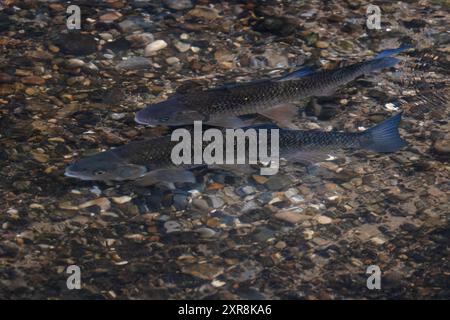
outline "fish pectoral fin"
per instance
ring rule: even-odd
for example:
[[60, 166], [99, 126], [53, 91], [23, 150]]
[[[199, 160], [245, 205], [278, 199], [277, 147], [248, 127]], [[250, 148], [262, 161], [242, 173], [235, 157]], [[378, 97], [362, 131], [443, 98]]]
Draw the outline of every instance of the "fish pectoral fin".
[[195, 183], [196, 181], [194, 174], [190, 171], [184, 169], [176, 168], [172, 168], [170, 169], [161, 169], [153, 170], [146, 174], [140, 178], [134, 181], [134, 184], [138, 186], [146, 186], [153, 185], [159, 183]]
[[214, 126], [229, 128], [240, 128], [246, 126], [246, 123], [238, 117], [234, 116], [225, 116], [223, 117], [209, 120], [205, 123], [212, 126]]
[[270, 119], [274, 122], [280, 127], [283, 128], [298, 129], [298, 127], [291, 121], [298, 116], [299, 110], [297, 106], [293, 104], [283, 104], [260, 112], [258, 113], [265, 117]]

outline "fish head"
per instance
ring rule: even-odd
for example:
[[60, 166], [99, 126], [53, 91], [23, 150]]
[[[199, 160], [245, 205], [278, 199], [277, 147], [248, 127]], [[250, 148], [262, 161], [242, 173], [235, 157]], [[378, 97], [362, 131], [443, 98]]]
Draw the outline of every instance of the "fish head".
[[104, 152], [77, 161], [66, 168], [65, 172], [65, 176], [86, 180], [109, 181], [116, 181], [133, 180], [142, 177], [147, 172], [147, 168], [144, 166], [126, 163], [119, 160], [116, 156], [109, 152]]
[[157, 125], [174, 126], [189, 125], [196, 121], [203, 121], [206, 117], [198, 111], [188, 108], [180, 102], [176, 97], [159, 103], [148, 106], [137, 112], [135, 116], [135, 121], [138, 123], [148, 125]]

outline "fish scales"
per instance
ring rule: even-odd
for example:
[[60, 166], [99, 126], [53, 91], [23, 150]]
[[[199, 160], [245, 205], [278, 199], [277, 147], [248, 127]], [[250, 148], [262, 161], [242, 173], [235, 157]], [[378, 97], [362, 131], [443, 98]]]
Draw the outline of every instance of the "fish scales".
[[[146, 177], [152, 183], [161, 179], [176, 179], [188, 181], [195, 180], [192, 174], [182, 168], [189, 169], [197, 165], [184, 164], [175, 169], [176, 173], [166, 169], [174, 167], [171, 156], [173, 149], [180, 141], [171, 141], [171, 135], [152, 139], [132, 142], [117, 148], [102, 152], [80, 160], [66, 168], [66, 176], [89, 180], [117, 181], [128, 180], [133, 180]], [[285, 129], [279, 129], [279, 148], [280, 156], [293, 160], [316, 162], [325, 160], [328, 154], [347, 149], [364, 149], [379, 152], [395, 152], [406, 145], [399, 135], [398, 126], [401, 119], [401, 113], [394, 116], [371, 128], [362, 132], [349, 133], [332, 131], [328, 132], [314, 130], [308, 131]], [[236, 132], [231, 129], [232, 136], [228, 135], [230, 129], [227, 129], [222, 137], [225, 151], [227, 146], [227, 139], [233, 137], [235, 159], [240, 158], [244, 155], [239, 153], [238, 141], [235, 137]], [[188, 142], [192, 157], [195, 152], [195, 140]], [[268, 133], [268, 150], [272, 150], [271, 140], [273, 136]], [[262, 127], [253, 127], [247, 129], [254, 129], [261, 137]], [[202, 140], [202, 152], [211, 142]], [[245, 137], [248, 137], [250, 132], [246, 131]], [[248, 153], [249, 147], [243, 152]]]
[[237, 128], [247, 126], [239, 117], [248, 114], [261, 114], [284, 128], [292, 128], [292, 118], [295, 118], [297, 110], [295, 105], [310, 97], [317, 96], [328, 96], [333, 94], [338, 88], [363, 75], [395, 66], [400, 60], [390, 56], [408, 50], [410, 46], [402, 46], [397, 49], [392, 49], [379, 53], [375, 58], [335, 69], [315, 72], [300, 69], [277, 78], [243, 83], [229, 84], [216, 88], [176, 95], [164, 101], [149, 105], [138, 111], [135, 115], [135, 121], [141, 124], [175, 126], [191, 124], [195, 121], [202, 121], [213, 126]]
[[330, 71], [323, 71], [297, 80], [281, 81], [275, 81], [269, 80], [262, 82], [246, 84], [229, 88], [209, 90], [185, 95], [180, 97], [180, 101], [188, 108], [194, 108], [211, 117], [227, 114], [236, 116], [253, 113], [270, 108], [277, 104], [294, 102], [308, 97], [312, 95], [318, 95], [327, 93], [331, 90], [365, 73], [367, 63], [360, 63]]

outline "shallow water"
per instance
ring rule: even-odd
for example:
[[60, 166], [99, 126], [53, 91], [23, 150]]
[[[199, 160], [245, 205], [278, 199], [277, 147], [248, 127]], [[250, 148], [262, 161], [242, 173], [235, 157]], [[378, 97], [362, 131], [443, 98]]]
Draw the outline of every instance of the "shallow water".
[[[3, 3], [0, 13], [0, 196], [0, 298], [18, 298], [195, 299], [210, 298], [253, 299], [428, 298], [448, 299], [449, 177], [450, 139], [448, 89], [450, 43], [448, 1], [423, 1], [419, 3], [377, 3], [382, 10], [380, 31], [366, 28], [367, 1], [224, 1], [140, 1], [78, 2], [82, 14], [81, 29], [68, 32], [66, 5], [58, 2], [12, 1]], [[403, 110], [400, 132], [409, 147], [388, 155], [360, 151], [309, 168], [298, 164], [285, 164], [276, 176], [266, 177], [213, 170], [195, 170], [197, 184], [178, 185], [175, 191], [160, 186], [140, 187], [127, 183], [107, 184], [64, 177], [64, 168], [76, 159], [138, 139], [156, 137], [169, 132], [165, 127], [145, 127], [134, 122], [134, 112], [148, 104], [161, 101], [177, 92], [217, 86], [226, 83], [272, 77], [306, 64], [325, 69], [369, 59], [381, 50], [398, 47], [402, 43], [411, 43], [415, 49], [398, 56], [404, 61], [397, 67], [353, 81], [330, 97], [306, 101], [295, 121], [299, 128], [352, 131], [367, 128]], [[382, 290], [368, 290], [366, 270], [369, 265], [378, 265], [382, 272]], [[82, 279], [81, 290], [68, 290], [66, 283], [68, 265], [80, 266]]]

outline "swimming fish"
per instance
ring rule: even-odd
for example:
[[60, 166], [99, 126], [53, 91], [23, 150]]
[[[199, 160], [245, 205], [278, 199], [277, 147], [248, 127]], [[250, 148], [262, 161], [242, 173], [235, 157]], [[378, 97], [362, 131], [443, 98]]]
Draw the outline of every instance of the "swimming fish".
[[411, 48], [405, 45], [395, 49], [391, 49], [381, 52], [373, 59], [335, 69], [315, 72], [310, 68], [303, 68], [278, 78], [265, 80], [259, 80], [247, 83], [226, 85], [216, 88], [176, 95], [165, 101], [150, 105], [138, 111], [135, 115], [135, 121], [140, 124], [173, 126], [188, 125], [196, 121], [202, 121], [207, 124], [215, 126], [235, 128], [244, 127], [245, 123], [238, 116], [258, 113], [272, 120], [281, 127], [292, 128], [291, 121], [297, 114], [297, 108], [295, 103], [312, 96], [325, 96], [330, 95], [339, 87], [365, 74], [391, 67], [397, 64], [400, 60], [390, 56]]
[[[132, 180], [143, 185], [148, 185], [160, 182], [195, 182], [195, 177], [190, 170], [196, 166], [189, 164], [174, 165], [171, 156], [172, 150], [178, 142], [171, 140], [171, 136], [163, 136], [156, 138], [131, 142], [122, 146], [81, 159], [67, 167], [65, 171], [66, 176], [84, 180], [113, 181], [119, 181]], [[394, 152], [405, 146], [405, 141], [399, 136], [398, 127], [402, 114], [398, 114], [362, 132], [310, 131], [287, 129], [278, 129], [278, 135], [279, 155], [289, 161], [297, 162], [305, 161], [309, 163], [319, 162], [327, 159], [330, 153], [351, 149], [355, 150], [364, 149], [382, 153], [387, 152]], [[259, 131], [263, 127], [250, 128]], [[202, 145], [208, 145], [204, 140]]]

